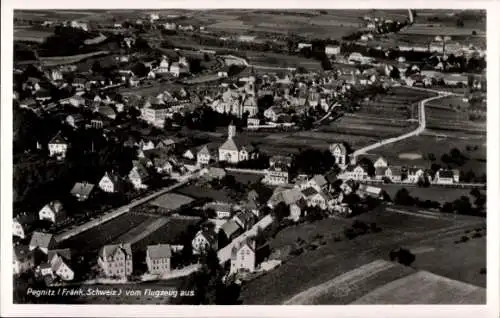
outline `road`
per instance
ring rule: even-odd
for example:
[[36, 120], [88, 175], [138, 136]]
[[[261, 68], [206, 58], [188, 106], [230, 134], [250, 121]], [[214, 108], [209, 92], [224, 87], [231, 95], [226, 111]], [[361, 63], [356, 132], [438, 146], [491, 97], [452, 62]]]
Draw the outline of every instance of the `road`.
[[314, 125], [321, 124], [321, 122], [330, 117], [335, 108], [341, 106], [339, 103], [335, 103], [324, 116], [315, 122], [314, 121]]
[[80, 233], [90, 229], [98, 225], [108, 221], [128, 212], [133, 208], [143, 204], [163, 194], [173, 190], [182, 186], [189, 182], [190, 180], [198, 175], [198, 172], [194, 172], [183, 176], [181, 180], [175, 184], [159, 190], [145, 197], [138, 199], [136, 199], [129, 203], [118, 208], [113, 209], [100, 216], [99, 218], [95, 219], [59, 234], [54, 239], [59, 243]]
[[393, 143], [398, 142], [411, 137], [420, 135], [426, 129], [426, 125], [425, 104], [430, 101], [452, 95], [458, 95], [458, 94], [447, 92], [433, 90], [427, 89], [423, 89], [432, 92], [438, 93], [438, 96], [431, 97], [423, 100], [419, 103], [419, 127], [412, 131], [404, 134], [397, 137], [393, 137], [380, 141], [368, 146], [359, 149], [353, 152], [352, 157], [356, 159], [359, 155], [383, 146]]

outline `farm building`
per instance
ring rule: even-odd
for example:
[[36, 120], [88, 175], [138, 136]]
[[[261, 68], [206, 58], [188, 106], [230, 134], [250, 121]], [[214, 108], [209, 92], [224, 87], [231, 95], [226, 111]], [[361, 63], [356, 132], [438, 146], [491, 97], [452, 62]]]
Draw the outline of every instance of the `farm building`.
[[146, 263], [148, 268], [148, 272], [152, 274], [162, 274], [170, 272], [171, 266], [172, 249], [171, 249], [170, 245], [166, 244], [158, 244], [156, 245], [151, 245], [147, 246], [146, 253]]
[[98, 257], [98, 263], [101, 268], [106, 276], [111, 277], [117, 276], [121, 277], [125, 277], [131, 275], [133, 271], [132, 252], [130, 244], [117, 244], [113, 245], [107, 245], [102, 247], [99, 252]]

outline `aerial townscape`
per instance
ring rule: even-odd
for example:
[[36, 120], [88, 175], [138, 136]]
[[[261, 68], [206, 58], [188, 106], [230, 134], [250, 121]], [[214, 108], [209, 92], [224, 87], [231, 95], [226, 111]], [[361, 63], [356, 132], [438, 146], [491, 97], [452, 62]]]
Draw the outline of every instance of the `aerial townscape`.
[[172, 10], [14, 10], [13, 113], [13, 303], [87, 304], [262, 305], [415, 304], [486, 304], [486, 11], [474, 10], [276, 10], [256, 9]]

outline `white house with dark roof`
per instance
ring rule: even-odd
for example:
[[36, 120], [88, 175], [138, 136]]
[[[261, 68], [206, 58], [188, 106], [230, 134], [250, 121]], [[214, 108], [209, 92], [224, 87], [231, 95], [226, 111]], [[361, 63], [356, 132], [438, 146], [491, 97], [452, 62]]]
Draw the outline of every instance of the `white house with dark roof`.
[[398, 166], [390, 166], [386, 168], [385, 173], [385, 177], [392, 181], [393, 182], [398, 182], [402, 181], [403, 177], [402, 167]]
[[35, 231], [32, 235], [31, 240], [29, 244], [29, 251], [33, 251], [37, 249], [41, 250], [43, 253], [48, 254], [49, 250], [53, 249], [55, 247], [56, 243], [52, 234]]
[[328, 183], [326, 179], [323, 175], [317, 174], [310, 179], [305, 183], [301, 184], [301, 189], [313, 188], [318, 192], [320, 192], [324, 190], [328, 185]]
[[217, 250], [217, 240], [214, 233], [207, 231], [201, 230], [200, 229], [195, 236], [192, 241], [193, 254], [199, 254], [203, 252], [203, 251], [211, 248], [215, 250]]
[[242, 272], [254, 272], [256, 268], [257, 264], [256, 253], [256, 241], [250, 238], [247, 238], [237, 245], [233, 246], [231, 253], [231, 264], [230, 273], [232, 274]]
[[162, 274], [170, 272], [171, 268], [171, 264], [172, 250], [170, 244], [159, 244], [155, 245], [151, 245], [147, 246], [146, 255], [146, 263], [148, 268], [148, 272], [152, 274]]
[[17, 245], [13, 247], [13, 274], [16, 275], [21, 274], [28, 271], [33, 268], [35, 263], [34, 260], [34, 255], [27, 245]]
[[48, 145], [49, 155], [51, 157], [55, 157], [59, 159], [64, 159], [69, 145], [66, 139], [62, 134], [60, 131], [49, 141]]
[[101, 179], [98, 184], [98, 187], [103, 191], [109, 193], [116, 193], [120, 191], [123, 185], [123, 183], [122, 179], [118, 174], [113, 171], [109, 172], [105, 172], [104, 176]]
[[57, 250], [52, 250], [48, 252], [48, 259], [47, 264], [51, 266], [52, 274], [56, 276], [65, 281], [70, 281], [74, 279], [74, 272], [71, 268], [71, 251], [68, 249], [61, 249]]
[[213, 209], [215, 212], [218, 219], [227, 219], [231, 217], [233, 212], [233, 209], [231, 204], [220, 202], [209, 202], [211, 203], [207, 203], [204, 207], [206, 209]]
[[106, 245], [101, 248], [98, 255], [98, 263], [104, 274], [108, 277], [125, 277], [131, 275], [133, 271], [132, 252], [130, 244], [116, 244], [112, 245]]
[[47, 220], [55, 224], [62, 222], [66, 217], [66, 212], [61, 202], [57, 200], [54, 200], [43, 206], [39, 212], [39, 219], [42, 220]]
[[383, 157], [379, 157], [374, 163], [373, 165], [375, 169], [380, 167], [387, 168], [388, 166], [388, 161]]
[[350, 179], [358, 181], [366, 180], [368, 178], [368, 174], [366, 170], [360, 165], [349, 165], [343, 173], [339, 175], [339, 179], [349, 180]]
[[421, 180], [424, 180], [425, 176], [425, 170], [424, 168], [416, 167], [411, 167], [407, 169], [407, 176], [405, 181], [409, 183], [418, 183], [420, 179]]
[[434, 182], [438, 184], [453, 184], [454, 182], [454, 174], [452, 170], [443, 169], [439, 169], [436, 173], [435, 175]]
[[217, 148], [210, 144], [209, 145], [205, 145], [200, 148], [196, 155], [198, 165], [206, 165], [210, 163], [212, 161], [217, 160]]
[[341, 168], [343, 169], [348, 164], [347, 159], [347, 150], [345, 146], [343, 144], [339, 143], [335, 143], [331, 145], [330, 144], [329, 149], [332, 155], [335, 159], [335, 163]]
[[146, 168], [139, 163], [136, 163], [132, 168], [128, 175], [128, 177], [135, 189], [145, 189], [149, 187], [146, 183], [150, 177], [150, 176]]

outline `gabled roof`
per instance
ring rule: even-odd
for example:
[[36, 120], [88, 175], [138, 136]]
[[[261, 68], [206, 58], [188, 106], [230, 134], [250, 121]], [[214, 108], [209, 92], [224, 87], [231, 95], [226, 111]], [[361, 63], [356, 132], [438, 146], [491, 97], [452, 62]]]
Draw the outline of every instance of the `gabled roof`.
[[400, 166], [391, 166], [387, 168], [386, 172], [390, 169], [392, 175], [395, 176], [400, 176], [402, 173], [402, 167]]
[[30, 243], [30, 247], [31, 246], [43, 248], [49, 248], [53, 238], [53, 234], [38, 232], [37, 231], [33, 233]]
[[381, 176], [385, 175], [385, 173], [387, 169], [387, 167], [378, 167], [376, 168], [375, 169], [375, 175], [377, 176]]
[[216, 242], [216, 238], [215, 233], [211, 232], [212, 231], [200, 230], [196, 235], [195, 237], [202, 235], [210, 244], [214, 244]]
[[330, 184], [333, 184], [337, 179], [337, 174], [333, 171], [329, 171], [331, 172], [328, 172], [325, 176], [326, 181]]
[[442, 169], [438, 171], [438, 174], [440, 178], [453, 178], [454, 176], [453, 172], [452, 170], [448, 170]]
[[46, 207], [50, 208], [53, 212], [55, 214], [57, 214], [63, 211], [63, 207], [62, 203], [58, 200], [54, 200], [43, 206], [42, 209]]
[[101, 248], [99, 252], [99, 256], [105, 260], [109, 257], [114, 257], [114, 256], [118, 250], [124, 251], [123, 252], [127, 255], [132, 257], [132, 253], [131, 246], [128, 242], [127, 244], [122, 244], [106, 245]]
[[249, 247], [251, 251], [255, 252], [256, 250], [256, 244], [255, 239], [251, 238], [252, 237], [247, 237], [237, 245], [233, 246], [232, 250], [231, 251], [231, 258], [235, 258], [239, 250], [240, 250], [244, 247], [247, 246]]
[[159, 244], [155, 245], [149, 245], [147, 248], [147, 254], [145, 255], [148, 255], [150, 259], [157, 259], [170, 258], [172, 255], [171, 246], [168, 244]]
[[66, 249], [56, 249], [48, 251], [48, 260], [51, 261], [54, 256], [57, 255], [60, 257], [61, 257], [66, 260], [71, 260], [71, 250], [68, 248], [64, 248]]
[[259, 205], [257, 204], [256, 200], [250, 199], [250, 201], [249, 199], [245, 205], [245, 208], [252, 210], [257, 210], [259, 209]]
[[324, 176], [319, 174], [318, 174], [314, 176], [311, 181], [313, 181], [320, 187], [322, 187], [328, 184], [328, 183]]
[[116, 184], [120, 183], [121, 179], [120, 175], [117, 173], [113, 171], [110, 172], [106, 171], [103, 177], [103, 178], [106, 177], [114, 184]]
[[61, 131], [59, 131], [49, 142], [49, 144], [67, 144], [67, 142], [66, 138], [62, 135]]
[[76, 182], [70, 193], [74, 196], [79, 195], [77, 196], [81, 196], [88, 197], [92, 191], [94, 189], [95, 185], [90, 183], [84, 182]]
[[23, 261], [28, 258], [32, 257], [33, 255], [29, 249], [29, 246], [23, 245], [15, 245], [13, 248], [13, 255], [17, 260], [22, 262]]
[[249, 201], [252, 200], [257, 200], [259, 197], [258, 193], [254, 190], [252, 190], [248, 193], [247, 198]]
[[221, 228], [224, 232], [228, 238], [230, 237], [238, 231], [240, 230], [240, 227], [237, 222], [233, 220], [229, 220], [221, 226]]
[[242, 221], [243, 224], [247, 225], [254, 220], [254, 214], [248, 211], [239, 211], [235, 216], [235, 218], [237, 218]]
[[309, 188], [304, 189], [302, 192], [305, 197], [309, 197], [314, 195], [318, 193], [315, 188], [311, 187], [307, 187]]
[[213, 202], [205, 205], [205, 208], [210, 209], [214, 209], [217, 213], [218, 211], [223, 212], [225, 212], [230, 213], [232, 210], [232, 205], [227, 203], [223, 203], [217, 202], [213, 203]]
[[233, 139], [234, 138], [229, 138], [221, 145], [219, 149], [222, 150], [235, 151], [239, 151], [239, 147], [238, 147]]

